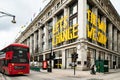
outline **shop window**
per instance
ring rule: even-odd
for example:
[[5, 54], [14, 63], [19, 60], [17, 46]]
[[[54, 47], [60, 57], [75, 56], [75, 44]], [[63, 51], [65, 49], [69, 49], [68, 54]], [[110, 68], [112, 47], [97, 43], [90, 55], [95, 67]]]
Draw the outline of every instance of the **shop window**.
[[50, 58], [50, 53], [46, 53], [48, 54], [45, 54], [45, 60], [49, 60]]
[[105, 52], [99, 51], [98, 60], [105, 60]]
[[39, 62], [42, 62], [43, 60], [43, 55], [40, 55], [39, 58]]
[[48, 28], [48, 46], [49, 44], [48, 48], [51, 49], [52, 45], [52, 28], [53, 24], [52, 26], [53, 23], [51, 19], [47, 24]]
[[71, 54], [75, 51], [77, 52], [77, 50], [74, 46], [74, 48], [66, 49], [67, 58], [71, 58]]
[[70, 18], [69, 25], [72, 26], [77, 23], [78, 23], [77, 16], [75, 17], [71, 19]]
[[[75, 48], [66, 49], [67, 58], [71, 58], [72, 59], [72, 56], [71, 56], [75, 50], [76, 53], [77, 51], [78, 50], [74, 47]], [[70, 60], [73, 62], [74, 60]]]
[[60, 57], [58, 58], [62, 57], [62, 51], [60, 50], [55, 52], [54, 52], [56, 57]]
[[[63, 15], [64, 17], [63, 11], [60, 11], [58, 15], [57, 13], [57, 21], [59, 21], [62, 17], [63, 19]], [[58, 26], [59, 24], [58, 29], [58, 33], [60, 33], [61, 32], [60, 27], [61, 24], [59, 22]], [[62, 41], [60, 44], [59, 42], [56, 46], [58, 47], [64, 44], [63, 43]]]
[[61, 7], [60, 6], [60, 2], [57, 3], [57, 8]]
[[[92, 10], [93, 6], [89, 3], [87, 3], [87, 10], [93, 11]], [[90, 28], [90, 31], [93, 26], [89, 21], [87, 20], [87, 26], [88, 24]], [[87, 33], [87, 38], [89, 42], [93, 42], [92, 38], [89, 38], [88, 35], [88, 31], [86, 31]], [[89, 18], [88, 17], [89, 17], [92, 18], [89, 16], [88, 15], [88, 14], [87, 12], [87, 19]]]
[[34, 61], [37, 61], [37, 56], [34, 56]]
[[[74, 25], [78, 23], [78, 13], [77, 6], [78, 8], [77, 3], [75, 3], [69, 7], [69, 26], [72, 27]], [[76, 39], [72, 39], [68, 41], [67, 40], [67, 44], [75, 42], [77, 39], [75, 38]], [[78, 35], [78, 32], [77, 32], [73, 35]], [[72, 32], [72, 29], [69, 31]], [[76, 26], [76, 28], [77, 28], [77, 27]]]
[[69, 13], [70, 11], [70, 16], [71, 16], [78, 12], [77, 9], [77, 3], [73, 4], [75, 5], [70, 6]]
[[[93, 63], [94, 64], [95, 64], [96, 58], [96, 50], [91, 48], [88, 48], [87, 55], [87, 59], [86, 64], [89, 69]], [[94, 61], [93, 62], [93, 60], [94, 60]], [[84, 61], [84, 63], [85, 63], [85, 62]]]
[[109, 42], [108, 44], [109, 35], [108, 26], [110, 22], [109, 23], [107, 19], [106, 24], [106, 35], [107, 39], [106, 46], [107, 50], [108, 48]]

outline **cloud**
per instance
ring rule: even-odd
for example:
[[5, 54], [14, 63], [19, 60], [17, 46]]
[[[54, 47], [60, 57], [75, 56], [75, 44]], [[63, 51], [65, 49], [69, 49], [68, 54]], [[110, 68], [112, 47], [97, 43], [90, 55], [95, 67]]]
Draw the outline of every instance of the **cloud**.
[[120, 16], [120, 0], [110, 0], [118, 13]]
[[0, 39], [1, 37], [0, 42], [0, 49], [1, 49], [8, 45], [9, 44], [13, 43], [15, 38], [15, 34], [13, 37], [14, 32], [10, 31], [6, 32], [7, 31], [1, 31], [0, 34]]
[[[0, 0], [2, 4], [0, 4], [0, 10], [1, 10], [7, 13], [14, 14], [16, 16], [16, 20], [18, 25], [15, 27], [18, 27], [22, 25], [23, 23], [23, 25], [28, 21], [30, 21], [30, 19], [37, 10], [40, 6], [39, 3], [40, 5], [40, 1], [36, 0], [38, 1], [32, 0], [17, 0], [13, 1], [5, 0]], [[9, 21], [13, 20], [11, 18], [6, 16], [6, 17], [1, 18], [0, 21], [0, 32], [2, 30], [6, 30], [6, 31], [11, 29], [12, 28], [8, 26], [12, 26], [11, 22]]]
[[0, 20], [0, 31], [7, 31], [11, 30], [14, 26], [15, 25], [11, 23], [12, 18], [8, 19], [9, 18], [3, 18], [1, 19]]
[[[26, 25], [26, 22], [28, 25], [31, 21], [31, 18], [33, 18], [33, 16], [36, 12], [36, 14], [39, 13], [40, 7], [44, 8], [42, 7], [49, 2], [50, 0], [45, 1], [45, 4], [41, 2], [43, 1], [39, 0], [0, 0], [0, 11], [1, 11], [12, 14], [16, 16], [16, 18], [15, 18], [17, 23], [16, 24], [12, 24], [11, 22], [12, 18], [7, 16], [5, 17], [0, 17], [0, 49], [8, 45], [9, 44], [14, 42], [16, 37], [19, 33], [17, 33], [21, 31], [21, 26]], [[2, 15], [1, 13], [0, 16]]]

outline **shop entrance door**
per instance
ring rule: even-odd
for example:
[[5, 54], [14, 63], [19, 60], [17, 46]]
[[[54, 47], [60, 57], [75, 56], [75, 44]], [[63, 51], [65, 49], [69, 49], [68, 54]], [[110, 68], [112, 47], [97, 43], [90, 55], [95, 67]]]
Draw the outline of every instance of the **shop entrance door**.
[[91, 56], [90, 52], [88, 52], [87, 57], [87, 68], [90, 69], [91, 63]]
[[120, 68], [120, 57], [118, 57], [118, 68]]
[[62, 63], [62, 59], [55, 59], [54, 62], [54, 68], [59, 69], [61, 69]]

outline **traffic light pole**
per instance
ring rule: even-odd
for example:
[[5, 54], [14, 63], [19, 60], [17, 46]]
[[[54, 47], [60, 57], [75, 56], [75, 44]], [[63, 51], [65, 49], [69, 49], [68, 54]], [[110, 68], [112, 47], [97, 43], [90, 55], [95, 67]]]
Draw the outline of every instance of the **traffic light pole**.
[[[53, 51], [52, 47], [52, 43], [51, 41], [51, 46], [50, 57], [49, 61], [50, 67], [49, 69], [51, 70], [47, 72], [52, 72], [52, 61], [55, 57], [55, 53]], [[51, 38], [52, 40], [52, 37]]]
[[48, 72], [52, 72], [52, 45], [51, 43], [51, 47], [50, 58], [50, 62], [49, 60], [50, 66], [50, 71]]
[[48, 67], [49, 71], [47, 72], [52, 72], [52, 61], [53, 57], [52, 44], [52, 35], [50, 35], [51, 43], [51, 49], [49, 57], [49, 69]]
[[74, 62], [74, 76], [75, 74], [75, 60]]
[[75, 63], [78, 57], [78, 54], [75, 52], [71, 55], [73, 59], [73, 61], [74, 65], [73, 63], [74, 67], [74, 76], [75, 74], [75, 66], [78, 66], [76, 65], [75, 64]]

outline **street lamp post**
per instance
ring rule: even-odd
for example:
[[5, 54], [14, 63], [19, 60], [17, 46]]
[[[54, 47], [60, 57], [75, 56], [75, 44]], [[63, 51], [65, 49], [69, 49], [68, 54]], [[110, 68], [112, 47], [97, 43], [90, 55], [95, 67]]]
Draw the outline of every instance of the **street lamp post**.
[[16, 23], [15, 19], [15, 15], [10, 14], [5, 12], [0, 11], [1, 14], [4, 14], [0, 16], [1, 17], [9, 16], [14, 18], [12, 20], [11, 22], [13, 23]]
[[50, 36], [51, 42], [51, 49], [49, 57], [49, 66], [51, 66], [47, 69], [49, 69], [48, 72], [52, 72], [52, 62], [53, 56], [52, 43], [52, 31], [50, 35], [49, 29], [48, 31]]
[[52, 45], [51, 47], [50, 58], [49, 64], [50, 62], [50, 67], [48, 72], [52, 72]]

